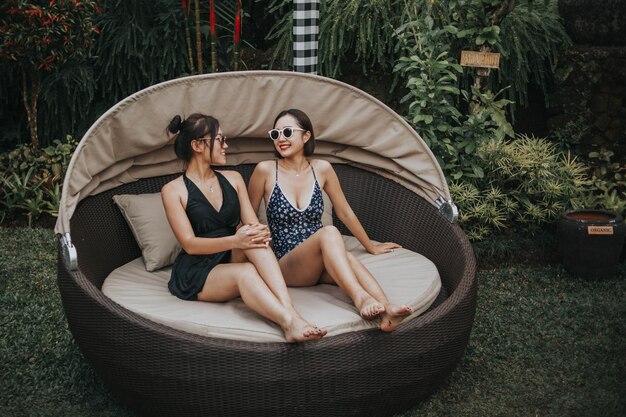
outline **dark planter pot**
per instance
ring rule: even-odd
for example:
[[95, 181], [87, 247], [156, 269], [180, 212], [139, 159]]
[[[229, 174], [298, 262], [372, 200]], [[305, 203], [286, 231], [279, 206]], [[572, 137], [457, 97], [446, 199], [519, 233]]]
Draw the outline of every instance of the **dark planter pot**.
[[561, 257], [566, 270], [573, 275], [590, 279], [600, 279], [614, 275], [618, 264], [624, 242], [624, 237], [626, 233], [626, 227], [621, 216], [612, 212], [600, 210], [574, 210], [564, 213], [557, 223], [557, 236]]
[[558, 6], [559, 12], [563, 19], [565, 28], [574, 43], [579, 44], [601, 46], [626, 46], [626, 1], [622, 0], [558, 0]]

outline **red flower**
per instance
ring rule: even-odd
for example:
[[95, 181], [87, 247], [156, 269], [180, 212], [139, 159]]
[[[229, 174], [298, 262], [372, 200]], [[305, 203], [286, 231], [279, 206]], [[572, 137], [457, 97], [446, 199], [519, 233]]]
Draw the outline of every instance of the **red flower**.
[[31, 8], [27, 13], [31, 16], [42, 17], [43, 15], [43, 13], [41, 9], [39, 9], [35, 6], [31, 6]]
[[182, 0], [181, 4], [182, 8], [186, 13], [188, 16], [190, 12], [190, 8], [191, 4], [190, 0]]
[[93, 30], [97, 33], [99, 34], [100, 32], [99, 28], [95, 25], [92, 25]]
[[52, 55], [45, 59], [38, 67], [38, 69], [42, 69], [46, 70], [51, 66], [55, 59], [56, 59], [54, 55]]

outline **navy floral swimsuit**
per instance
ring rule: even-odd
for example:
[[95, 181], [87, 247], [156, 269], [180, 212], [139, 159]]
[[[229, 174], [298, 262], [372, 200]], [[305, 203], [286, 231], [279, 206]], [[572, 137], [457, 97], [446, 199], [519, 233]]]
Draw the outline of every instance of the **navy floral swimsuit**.
[[272, 236], [273, 249], [278, 260], [323, 227], [321, 221], [324, 208], [322, 193], [314, 171], [312, 165], [311, 168], [314, 178], [313, 188], [309, 204], [305, 209], [301, 210], [297, 209], [284, 195], [278, 183], [278, 161], [276, 161], [276, 181], [269, 198], [266, 211], [267, 215], [268, 223]]

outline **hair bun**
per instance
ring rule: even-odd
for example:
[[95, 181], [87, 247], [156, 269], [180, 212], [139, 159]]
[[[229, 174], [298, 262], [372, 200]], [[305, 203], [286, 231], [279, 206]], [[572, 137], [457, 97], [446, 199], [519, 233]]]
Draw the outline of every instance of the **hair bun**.
[[183, 122], [180, 116], [176, 115], [170, 122], [168, 126], [168, 131], [174, 134], [180, 132]]

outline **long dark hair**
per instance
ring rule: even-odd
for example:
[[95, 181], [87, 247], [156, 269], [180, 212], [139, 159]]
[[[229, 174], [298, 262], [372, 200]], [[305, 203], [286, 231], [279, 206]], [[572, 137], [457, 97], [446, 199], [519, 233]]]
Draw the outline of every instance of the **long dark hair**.
[[192, 152], [191, 142], [209, 135], [211, 137], [210, 144], [210, 156], [212, 159], [215, 138], [219, 129], [219, 121], [211, 116], [198, 113], [194, 113], [185, 119], [183, 119], [178, 114], [171, 120], [167, 127], [168, 132], [176, 135], [174, 146], [177, 157], [188, 163], [193, 153]]
[[[297, 123], [300, 128], [304, 129], [310, 133], [310, 138], [304, 145], [304, 155], [308, 157], [314, 153], [315, 145], [315, 136], [311, 120], [304, 112], [298, 109], [288, 109], [280, 112], [275, 119], [273, 126], [274, 128], [278, 120], [284, 116], [290, 115], [296, 119]], [[275, 150], [274, 153], [279, 158], [283, 158], [278, 151]]]

